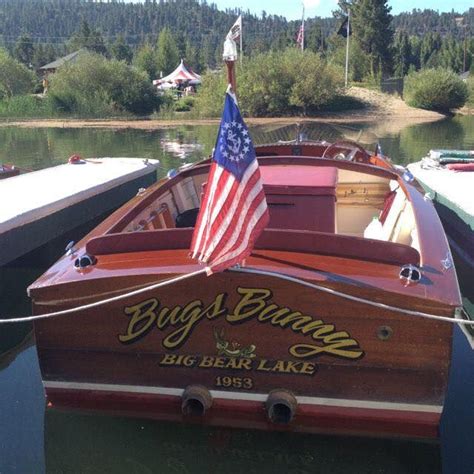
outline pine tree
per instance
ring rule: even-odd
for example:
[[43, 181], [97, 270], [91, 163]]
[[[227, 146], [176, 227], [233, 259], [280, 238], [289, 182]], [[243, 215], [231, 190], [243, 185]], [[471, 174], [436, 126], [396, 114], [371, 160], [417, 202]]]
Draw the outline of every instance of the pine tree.
[[102, 35], [99, 31], [95, 30], [91, 34], [88, 42], [86, 46], [90, 51], [100, 54], [104, 56], [108, 56], [108, 51], [104, 39]]
[[23, 33], [18, 40], [15, 46], [14, 51], [14, 57], [19, 61], [28, 67], [32, 68], [34, 61], [35, 49], [32, 41], [29, 35]]
[[398, 76], [402, 77], [407, 74], [411, 63], [412, 52], [411, 51], [411, 45], [407, 34], [403, 32], [399, 32], [396, 36], [394, 46], [395, 53], [394, 62], [394, 73]]
[[187, 64], [193, 68], [197, 73], [201, 73], [204, 68], [201, 63], [197, 49], [191, 41], [187, 40], [185, 44], [185, 50], [184, 57]]
[[161, 31], [158, 38], [157, 47], [157, 54], [156, 58], [157, 66], [157, 70], [165, 75], [170, 73], [179, 65], [179, 51], [174, 38], [169, 28], [165, 27]]
[[316, 22], [312, 22], [306, 30], [305, 35], [305, 40], [307, 49], [312, 50], [310, 51], [322, 53], [325, 49], [325, 42], [321, 27]]
[[87, 21], [83, 19], [80, 26], [79, 30], [75, 32], [72, 36], [69, 41], [69, 48], [71, 52], [84, 48], [88, 47], [90, 40], [91, 30]]
[[123, 35], [119, 35], [114, 43], [111, 47], [111, 52], [113, 57], [118, 60], [125, 61], [128, 65], [131, 62], [133, 55], [131, 48], [125, 42]]
[[440, 49], [442, 42], [440, 35], [437, 33], [430, 32], [423, 37], [420, 48], [420, 66], [424, 67], [432, 63], [429, 67], [433, 67], [434, 58]]
[[353, 36], [358, 42], [363, 51], [367, 54], [370, 60], [371, 68], [371, 75], [376, 76], [379, 74], [388, 74], [392, 71], [393, 54], [391, 47], [393, 40], [393, 32], [391, 24], [392, 18], [387, 0], [353, 0], [349, 2], [344, 0], [339, 3], [341, 8], [345, 13], [349, 7], [351, 10], [351, 20]]
[[71, 38], [69, 42], [69, 48], [71, 52], [78, 50], [82, 48], [86, 48], [91, 51], [106, 56], [108, 55], [108, 51], [105, 45], [104, 39], [101, 33], [96, 30], [92, 30], [86, 20], [82, 20], [80, 28]]
[[[212, 42], [210, 35], [206, 35], [204, 39], [199, 50], [199, 61], [203, 66], [211, 68], [215, 67], [215, 52], [216, 50]], [[221, 63], [221, 61], [218, 62]]]
[[151, 44], [146, 43], [139, 48], [134, 58], [133, 63], [138, 69], [145, 71], [148, 75], [150, 80], [154, 80], [158, 78], [157, 70], [156, 55], [154, 49], [149, 45]]

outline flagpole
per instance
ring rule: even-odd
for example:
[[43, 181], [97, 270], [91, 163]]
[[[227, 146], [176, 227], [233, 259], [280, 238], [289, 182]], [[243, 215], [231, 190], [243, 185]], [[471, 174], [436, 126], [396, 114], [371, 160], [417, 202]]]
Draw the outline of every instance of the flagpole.
[[242, 67], [243, 53], [243, 46], [242, 48], [243, 42], [243, 21], [241, 17], [241, 21], [240, 23], [241, 27], [240, 36], [240, 63]]
[[350, 27], [350, 9], [348, 9], [348, 17], [346, 31], [346, 37], [347, 35], [346, 42], [346, 50], [345, 71], [345, 88], [349, 87], [348, 86], [348, 76], [349, 56], [349, 47]]
[[228, 83], [231, 87], [232, 88], [232, 92], [236, 95], [237, 90], [236, 89], [235, 67], [235, 61], [233, 60], [225, 60], [225, 63], [227, 67], [227, 75]]
[[302, 24], [302, 35], [301, 50], [304, 51], [305, 35], [305, 11], [304, 4], [303, 2], [303, 7]]

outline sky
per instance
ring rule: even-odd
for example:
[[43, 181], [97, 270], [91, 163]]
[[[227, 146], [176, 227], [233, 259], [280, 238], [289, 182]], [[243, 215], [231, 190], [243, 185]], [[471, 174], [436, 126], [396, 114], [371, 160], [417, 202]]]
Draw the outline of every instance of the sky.
[[[219, 9], [223, 10], [227, 8], [241, 8], [245, 11], [248, 9], [253, 13], [260, 15], [263, 9], [269, 14], [275, 14], [284, 16], [290, 20], [299, 19], [302, 15], [302, 2], [298, 0], [207, 0], [208, 3], [215, 3]], [[392, 8], [392, 14], [396, 14], [405, 11], [410, 11], [414, 8], [423, 9], [428, 8], [442, 12], [454, 10], [460, 13], [466, 11], [473, 6], [473, 0], [456, 0], [449, 2], [445, 0], [390, 0], [389, 4]], [[305, 0], [306, 17], [315, 17], [313, 16], [327, 17], [332, 16], [332, 12], [337, 8], [337, 0]]]

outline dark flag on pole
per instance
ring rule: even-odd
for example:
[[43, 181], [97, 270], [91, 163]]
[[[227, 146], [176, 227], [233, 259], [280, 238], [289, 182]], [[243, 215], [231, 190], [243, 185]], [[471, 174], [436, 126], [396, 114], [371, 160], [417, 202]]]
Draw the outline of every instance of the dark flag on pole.
[[349, 25], [348, 18], [349, 17], [346, 17], [340, 27], [337, 32], [337, 35], [340, 35], [346, 38], [352, 34], [352, 30], [351, 26], [353, 25]]

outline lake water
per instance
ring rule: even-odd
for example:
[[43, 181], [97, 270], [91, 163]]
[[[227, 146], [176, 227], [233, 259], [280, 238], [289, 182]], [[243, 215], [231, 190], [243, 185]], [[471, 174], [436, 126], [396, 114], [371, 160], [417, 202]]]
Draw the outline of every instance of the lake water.
[[[0, 326], [0, 474], [57, 473], [269, 473], [282, 472], [295, 474], [312, 473], [441, 473], [474, 473], [474, 356], [459, 328], [455, 330], [450, 386], [443, 420], [441, 444], [391, 440], [336, 437], [209, 428], [107, 416], [90, 415], [46, 410], [34, 342], [29, 336], [29, 325]], [[117, 156], [134, 156], [159, 159], [162, 167], [158, 173], [164, 175], [168, 169], [203, 158], [212, 150], [218, 126], [182, 126], [158, 131], [79, 129], [34, 129], [0, 128], [0, 162], [10, 162], [27, 169], [40, 169], [65, 162], [70, 155], [77, 153], [84, 157]], [[305, 126], [299, 131], [313, 138], [324, 138], [330, 141], [346, 137], [372, 145], [378, 139], [384, 152], [402, 165], [420, 159], [431, 148], [474, 148], [474, 117], [455, 117], [441, 122], [403, 127], [386, 127], [382, 124], [346, 127]], [[30, 311], [24, 288], [47, 268], [45, 261], [32, 266], [25, 260], [0, 270], [0, 316], [25, 315]], [[296, 132], [293, 126], [270, 125], [250, 128], [256, 143], [294, 138]], [[459, 276], [466, 302], [473, 307], [473, 276], [464, 270]]]

